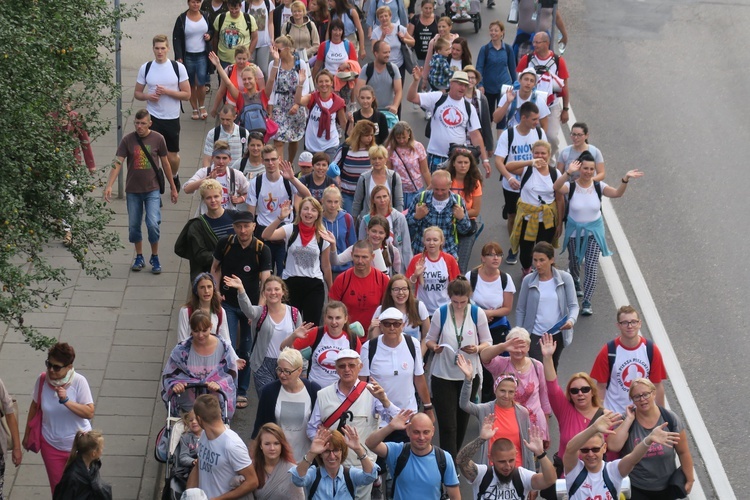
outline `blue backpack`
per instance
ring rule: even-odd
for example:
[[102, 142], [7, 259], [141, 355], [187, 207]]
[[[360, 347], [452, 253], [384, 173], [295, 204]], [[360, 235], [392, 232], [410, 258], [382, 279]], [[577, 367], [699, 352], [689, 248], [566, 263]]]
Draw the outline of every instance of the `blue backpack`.
[[239, 125], [243, 127], [249, 132], [260, 132], [264, 134], [266, 133], [266, 119], [268, 115], [261, 102], [253, 100], [253, 102], [243, 94], [244, 104], [242, 110], [239, 116]]

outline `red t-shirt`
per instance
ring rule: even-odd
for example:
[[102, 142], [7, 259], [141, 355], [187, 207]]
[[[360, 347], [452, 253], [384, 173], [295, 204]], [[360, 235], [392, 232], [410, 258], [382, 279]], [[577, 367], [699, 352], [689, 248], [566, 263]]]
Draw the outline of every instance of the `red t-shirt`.
[[370, 273], [365, 279], [355, 276], [353, 267], [341, 274], [336, 278], [329, 291], [329, 298], [343, 302], [347, 307], [350, 323], [357, 321], [361, 323], [366, 333], [367, 332], [375, 310], [380, 306], [389, 281], [388, 276], [373, 267]]

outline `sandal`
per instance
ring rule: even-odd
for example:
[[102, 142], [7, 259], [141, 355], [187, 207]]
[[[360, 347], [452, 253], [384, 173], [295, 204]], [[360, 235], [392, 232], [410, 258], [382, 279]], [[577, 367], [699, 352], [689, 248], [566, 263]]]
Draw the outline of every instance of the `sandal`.
[[208, 116], [205, 106], [200, 106], [200, 119], [205, 121]]
[[193, 109], [191, 119], [194, 120], [199, 120], [200, 116], [199, 111], [198, 109]]
[[236, 407], [238, 409], [243, 409], [247, 407], [249, 403], [247, 397], [245, 396], [237, 396]]

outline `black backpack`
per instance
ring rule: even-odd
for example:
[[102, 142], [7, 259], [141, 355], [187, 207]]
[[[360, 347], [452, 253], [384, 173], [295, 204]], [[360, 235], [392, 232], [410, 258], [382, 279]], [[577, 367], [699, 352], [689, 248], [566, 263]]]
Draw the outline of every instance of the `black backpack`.
[[[250, 16], [246, 12], [242, 12], [243, 16], [247, 26], [248, 31], [252, 34], [252, 21]], [[220, 32], [226, 19], [227, 12], [224, 12], [219, 15], [219, 19], [217, 33]]]
[[[177, 62], [173, 60], [169, 60], [172, 66], [178, 81], [178, 85], [179, 87], [180, 80], [179, 67]], [[144, 70], [144, 78], [145, 80], [149, 72], [154, 61], [148, 61]], [[182, 101], [180, 101], [180, 108], [181, 112], [185, 112], [182, 105]]]
[[[507, 159], [510, 154], [512, 145], [513, 145], [514, 137], [515, 127], [510, 127], [507, 129], [508, 135], [508, 156], [503, 160], [507, 162]], [[537, 132], [539, 140], [543, 140], [542, 130], [541, 127], [536, 127]]]
[[[568, 498], [571, 498], [578, 490], [588, 477], [588, 471], [584, 466], [583, 468], [574, 481], [568, 493]], [[607, 471], [606, 463], [603, 463], [602, 468], [602, 477], [606, 487], [613, 499], [618, 498], [618, 492], [611, 480]]]
[[[227, 170], [229, 175], [229, 193], [230, 197], [235, 194], [235, 189], [236, 185], [235, 180], [235, 169], [227, 166]], [[208, 165], [206, 173], [206, 178], [208, 178], [212, 170], [213, 165]], [[231, 198], [230, 202], [231, 204]]]
[[[243, 127], [239, 125], [239, 134], [241, 145], [241, 153], [240, 157], [244, 159], [245, 152], [248, 141], [248, 131]], [[219, 140], [220, 134], [222, 127], [221, 125], [214, 127], [214, 132], [213, 141], [214, 143]], [[244, 169], [239, 170], [244, 172]]]
[[[433, 119], [437, 116], [437, 111], [438, 107], [442, 105], [448, 98], [448, 94], [446, 93], [437, 100], [439, 101], [436, 102], [432, 112], [432, 117], [427, 123], [425, 127], [425, 136], [430, 139], [431, 136], [431, 123]], [[463, 99], [466, 108], [467, 116], [466, 127], [468, 133], [468, 127], [469, 127], [472, 114], [472, 106], [470, 102], [464, 98]], [[510, 135], [509, 137], [509, 145], [510, 143]]]
[[[260, 194], [264, 175], [261, 174], [255, 177], [255, 190], [256, 204], [259, 199]], [[285, 189], [290, 201], [293, 203], [294, 199], [292, 194], [292, 190], [290, 181], [284, 178], [283, 182]]]
[[[576, 183], [572, 179], [569, 183], [569, 190], [566, 204], [564, 217], [562, 222], [567, 222], [568, 217], [570, 208], [570, 201], [574, 195]], [[599, 181], [594, 181], [594, 187], [600, 202], [600, 212], [601, 210], [602, 190], [601, 185]]]
[[[478, 278], [478, 272], [481, 266], [477, 266], [471, 270], [471, 274], [469, 280], [472, 291], [475, 291]], [[507, 274], [501, 271], [500, 276], [503, 291], [507, 285]]]
[[[370, 79], [374, 76], [374, 63], [370, 63], [366, 65], [365, 71], [366, 79], [366, 84], [369, 84]], [[395, 78], [395, 72], [390, 62], [386, 63], [386, 70], [393, 81]]]
[[[344, 478], [346, 485], [347, 490], [353, 499], [355, 498], [355, 494], [356, 490], [350, 475], [350, 469], [348, 466], [344, 466], [343, 472]], [[316, 492], [319, 484], [322, 478], [321, 473], [321, 467], [317, 467], [315, 473], [315, 478], [313, 482], [310, 487], [307, 498], [312, 499]]]
[[[485, 473], [479, 486], [478, 493], [476, 499], [480, 500], [489, 487], [493, 479], [494, 472], [494, 468], [492, 465], [488, 465], [487, 471]], [[516, 491], [517, 498], [523, 499], [525, 491], [518, 467], [513, 469], [511, 476], [511, 480]]]
[[[606, 389], [608, 389], [610, 385], [610, 380], [616, 357], [616, 350], [617, 346], [615, 340], [610, 340], [612, 341], [607, 342], [608, 360], [608, 364], [610, 376], [607, 381]], [[653, 360], [654, 347], [654, 343], [650, 340], [646, 339], [647, 358], [650, 366]], [[673, 426], [670, 422], [670, 428]], [[668, 419], [664, 416], [665, 420]], [[662, 411], [662, 417], [664, 414]]]
[[[311, 358], [322, 339], [326, 329], [322, 326], [319, 326], [316, 331], [316, 337], [311, 347]], [[356, 336], [350, 333], [345, 330], [344, 332], [348, 337], [351, 350], [356, 350], [356, 346], [357, 342]], [[308, 364], [307, 376], [309, 379], [309, 375], [313, 362], [312, 364], [312, 358]], [[312, 495], [309, 497], [312, 498]]]
[[[520, 182], [519, 192], [530, 178], [532, 174], [533, 167], [527, 167], [524, 173]], [[550, 166], [549, 168], [548, 166], [550, 177], [553, 183], [557, 180], [558, 174], [558, 170], [554, 167]]]
[[[403, 448], [396, 461], [395, 468], [393, 472], [391, 497], [395, 496], [396, 481], [405, 467], [411, 455], [410, 443], [404, 443]], [[444, 477], [447, 466], [445, 451], [438, 447], [433, 445], [435, 456], [440, 474], [442, 483], [444, 484]], [[440, 499], [447, 498], [447, 494], [443, 493]]]
[[[289, 35], [292, 27], [292, 20], [289, 20], [284, 27], [285, 35]], [[312, 22], [310, 21], [311, 22], [306, 22], [305, 24], [308, 30], [311, 41], [312, 41], [313, 37], [312, 32], [313, 28], [312, 27]]]

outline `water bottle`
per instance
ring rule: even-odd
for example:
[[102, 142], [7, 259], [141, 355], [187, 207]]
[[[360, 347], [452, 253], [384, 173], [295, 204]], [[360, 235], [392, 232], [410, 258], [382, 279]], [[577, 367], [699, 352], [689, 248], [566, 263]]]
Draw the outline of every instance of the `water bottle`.
[[557, 46], [559, 54], [561, 57], [563, 55], [566, 49], [566, 44], [559, 41], [563, 38], [562, 32], [561, 34], [558, 30], [557, 37]]
[[513, 24], [517, 24], [518, 22], [518, 0], [512, 0], [511, 3], [509, 14], [507, 20], [508, 23]]

